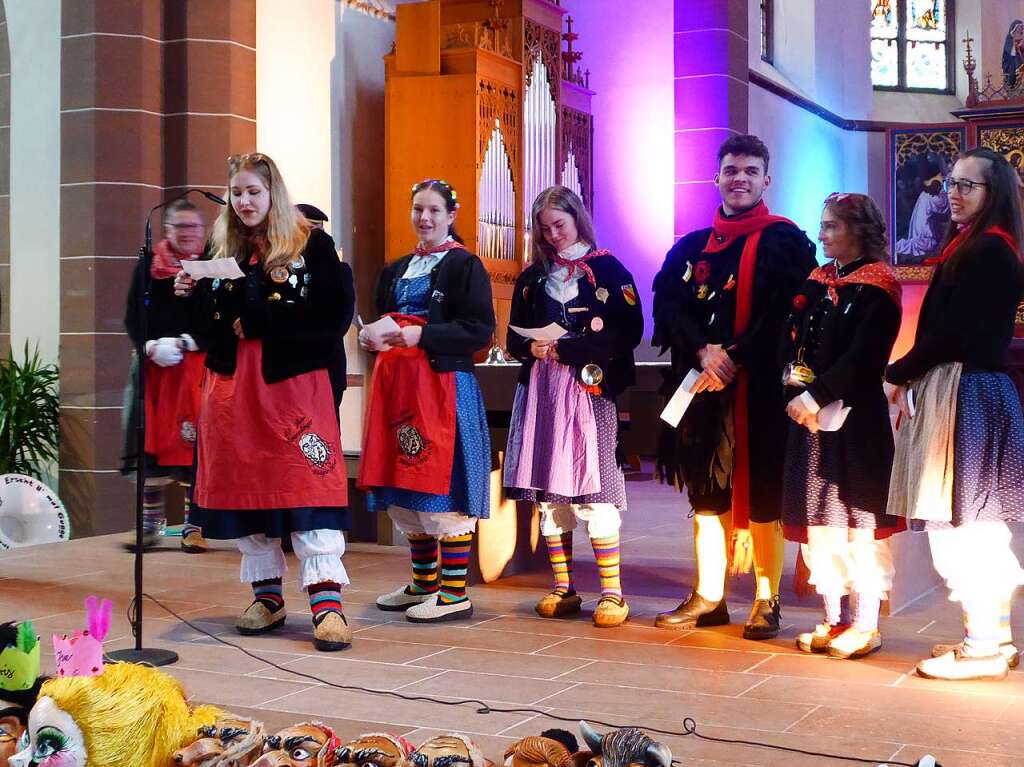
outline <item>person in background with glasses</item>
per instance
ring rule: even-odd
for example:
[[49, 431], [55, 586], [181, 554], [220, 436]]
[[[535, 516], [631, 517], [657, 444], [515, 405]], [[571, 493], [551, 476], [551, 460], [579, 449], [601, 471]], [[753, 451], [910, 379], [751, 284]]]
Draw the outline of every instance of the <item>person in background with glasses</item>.
[[659, 478], [687, 491], [694, 515], [697, 577], [693, 592], [674, 610], [658, 615], [655, 625], [669, 630], [728, 624], [730, 620], [724, 588], [731, 551], [733, 572], [744, 572], [754, 565], [756, 596], [742, 633], [746, 639], [763, 640], [777, 636], [781, 627], [779, 590], [783, 567], [784, 545], [780, 522], [782, 490], [782, 453], [787, 427], [776, 356], [779, 335], [795, 292], [816, 264], [813, 244], [793, 222], [769, 213], [762, 196], [770, 184], [768, 148], [754, 135], [731, 136], [720, 146], [715, 181], [722, 201], [709, 227], [686, 234], [669, 252], [654, 282], [654, 330], [651, 344], [671, 353], [671, 376], [662, 392], [670, 397], [692, 369], [700, 374], [690, 391], [697, 394], [675, 429], [663, 425], [658, 448]]
[[[819, 236], [824, 254], [831, 262], [814, 270], [795, 297], [783, 331], [780, 355], [790, 426], [785, 452], [782, 519], [785, 538], [802, 543], [802, 557], [809, 567], [809, 580], [824, 602], [825, 618], [814, 630], [797, 635], [797, 647], [805, 652], [826, 652], [832, 657], [857, 659], [881, 648], [878, 620], [881, 601], [891, 588], [894, 570], [888, 537], [905, 527], [904, 520], [885, 514], [894, 446], [888, 404], [881, 382], [901, 319], [901, 286], [888, 263], [886, 228], [882, 214], [871, 198], [861, 194], [832, 194], [825, 200]], [[843, 600], [853, 594], [853, 618], [842, 614]], [[850, 408], [842, 423], [829, 422], [836, 409]]]
[[[165, 523], [164, 492], [169, 483], [178, 482], [184, 487], [185, 512], [181, 546], [186, 553], [203, 553], [208, 547], [200, 528], [191, 522], [189, 509], [196, 438], [196, 427], [205, 355], [189, 331], [189, 318], [185, 306], [174, 297], [174, 278], [181, 268], [181, 262], [201, 258], [206, 243], [206, 227], [199, 208], [182, 198], [170, 204], [163, 213], [164, 237], [154, 247], [149, 267], [149, 287], [145, 323], [145, 435], [146, 477], [143, 498], [143, 546], [154, 546]], [[124, 459], [122, 474], [134, 477], [137, 462], [135, 372], [135, 360], [126, 393]], [[145, 266], [140, 262], [136, 267], [129, 289], [124, 322], [130, 338], [137, 349], [143, 324], [138, 313], [140, 272]], [[125, 541], [126, 548], [134, 549], [137, 536], [133, 530]]]
[[242, 554], [241, 580], [252, 585], [254, 600], [236, 621], [236, 630], [245, 635], [264, 634], [284, 625], [286, 614], [281, 582], [286, 569], [280, 538], [290, 533], [293, 549], [300, 562], [299, 585], [308, 595], [313, 625], [313, 646], [320, 651], [340, 650], [349, 645], [353, 634], [342, 609], [341, 588], [350, 581], [342, 561], [347, 523], [347, 479], [336, 410], [327, 370], [342, 324], [341, 268], [330, 237], [297, 214], [276, 164], [264, 154], [252, 154], [228, 158], [229, 204], [216, 221], [211, 243], [213, 259], [233, 259], [244, 275], [235, 279], [204, 279], [198, 284], [181, 271], [175, 281], [176, 293], [187, 298], [197, 336], [206, 340], [208, 373], [204, 380], [199, 418], [197, 472], [194, 503], [209, 538], [235, 539]]
[[887, 512], [908, 518], [911, 529], [927, 531], [935, 570], [945, 579], [952, 601], [961, 603], [965, 632], [963, 642], [933, 647], [933, 657], [918, 663], [917, 673], [923, 677], [953, 680], [1003, 678], [1019, 658], [1010, 633], [1010, 607], [1013, 590], [1024, 581], [1024, 572], [1012, 550], [1008, 522], [1024, 520], [1024, 426], [1018, 394], [1006, 373], [1007, 351], [1014, 332], [1016, 310], [1024, 290], [1024, 267], [1020, 247], [1022, 232], [1021, 206], [1016, 173], [1002, 156], [981, 147], [961, 155], [946, 182], [953, 222], [940, 255], [930, 261], [936, 266], [921, 308], [914, 344], [905, 355], [888, 366], [885, 377], [892, 386], [891, 401], [898, 405], [904, 424], [898, 435]]

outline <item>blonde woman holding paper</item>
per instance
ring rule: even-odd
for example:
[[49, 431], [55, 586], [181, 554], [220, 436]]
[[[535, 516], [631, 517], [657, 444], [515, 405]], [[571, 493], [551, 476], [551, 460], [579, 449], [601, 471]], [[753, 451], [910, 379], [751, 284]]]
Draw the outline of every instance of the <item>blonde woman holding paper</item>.
[[[900, 519], [885, 514], [894, 447], [882, 377], [901, 322], [900, 285], [887, 263], [885, 224], [877, 205], [866, 195], [836, 193], [826, 198], [818, 237], [830, 263], [813, 271], [795, 298], [783, 335], [780, 359], [790, 422], [784, 469], [782, 520], [785, 538], [802, 543], [802, 555], [810, 571], [809, 581], [824, 601], [825, 617], [813, 630], [798, 635], [797, 646], [805, 652], [825, 652], [837, 658], [859, 658], [882, 647], [878, 624], [880, 602], [892, 585], [893, 565], [887, 537], [905, 527]], [[854, 620], [843, 614], [843, 600], [853, 594]]]

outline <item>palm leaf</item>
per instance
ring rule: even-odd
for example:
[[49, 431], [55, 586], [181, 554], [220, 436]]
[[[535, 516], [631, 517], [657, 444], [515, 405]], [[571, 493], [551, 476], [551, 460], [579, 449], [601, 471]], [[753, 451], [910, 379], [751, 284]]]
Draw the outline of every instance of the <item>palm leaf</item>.
[[59, 396], [58, 392], [59, 372], [56, 365], [44, 363], [37, 348], [31, 354], [26, 340], [21, 360], [16, 358], [12, 347], [5, 359], [0, 359], [0, 473], [19, 473], [39, 477], [59, 458]]

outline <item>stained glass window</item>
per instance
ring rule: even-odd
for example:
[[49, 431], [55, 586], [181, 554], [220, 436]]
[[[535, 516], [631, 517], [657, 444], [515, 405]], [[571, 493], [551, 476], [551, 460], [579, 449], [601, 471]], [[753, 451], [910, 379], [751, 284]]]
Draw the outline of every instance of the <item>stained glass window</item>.
[[945, 91], [950, 90], [950, 40], [951, 32], [948, 22], [952, 13], [952, 0], [868, 0], [871, 14], [872, 83], [876, 88], [919, 89]]
[[773, 0], [760, 0], [760, 19], [761, 41], [761, 59], [769, 63], [773, 62]]

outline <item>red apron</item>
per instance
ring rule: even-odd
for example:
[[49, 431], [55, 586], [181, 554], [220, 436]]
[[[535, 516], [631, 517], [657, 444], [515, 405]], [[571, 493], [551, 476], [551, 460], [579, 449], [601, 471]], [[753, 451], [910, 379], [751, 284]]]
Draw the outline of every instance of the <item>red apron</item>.
[[198, 464], [194, 503], [206, 509], [291, 509], [311, 507], [339, 507], [347, 505], [347, 475], [340, 440], [340, 432], [327, 371], [320, 369], [271, 384], [265, 383], [261, 371], [262, 343], [258, 340], [240, 340], [235, 375], [226, 377], [209, 370], [203, 382], [199, 424]]
[[[388, 487], [441, 495], [449, 494], [454, 453], [456, 406], [454, 373], [437, 373], [431, 368], [425, 351], [418, 347], [388, 350], [379, 354], [375, 365], [366, 420], [358, 486], [363, 489]], [[407, 315], [391, 314], [400, 326], [426, 323], [422, 318]]]
[[196, 443], [196, 425], [199, 409], [205, 354], [201, 352], [185, 352], [180, 363], [170, 367], [160, 367], [147, 358], [145, 372], [145, 417], [146, 425], [145, 452], [155, 457], [158, 467], [191, 467]]

